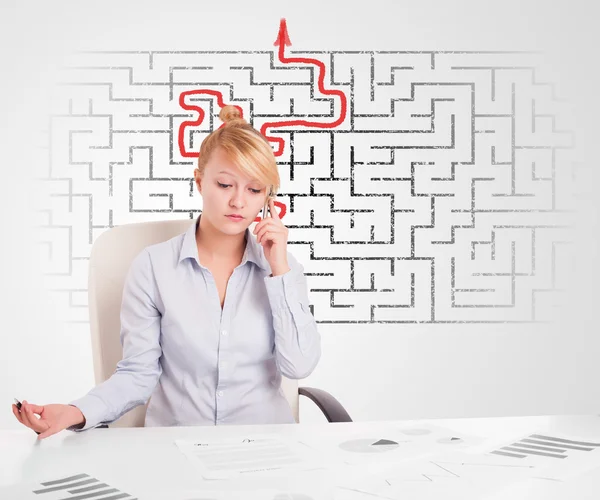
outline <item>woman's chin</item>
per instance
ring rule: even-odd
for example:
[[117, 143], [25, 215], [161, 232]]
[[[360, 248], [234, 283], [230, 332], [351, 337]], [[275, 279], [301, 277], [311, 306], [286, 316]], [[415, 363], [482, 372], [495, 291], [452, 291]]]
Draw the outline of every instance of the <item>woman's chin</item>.
[[242, 233], [246, 231], [249, 226], [251, 222], [247, 220], [236, 221], [232, 221], [225, 217], [226, 220], [224, 224], [219, 225], [219, 229], [224, 233], [230, 235], [234, 235]]

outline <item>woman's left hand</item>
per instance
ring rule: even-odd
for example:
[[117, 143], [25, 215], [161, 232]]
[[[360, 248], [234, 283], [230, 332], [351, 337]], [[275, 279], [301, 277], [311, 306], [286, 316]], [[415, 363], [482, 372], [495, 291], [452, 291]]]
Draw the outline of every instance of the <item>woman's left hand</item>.
[[273, 199], [269, 199], [269, 207], [271, 216], [261, 220], [255, 227], [253, 232], [256, 236], [258, 241], [263, 247], [265, 256], [270, 265], [272, 272], [272, 276], [283, 274], [290, 270], [287, 259], [287, 242], [289, 230], [280, 219]]

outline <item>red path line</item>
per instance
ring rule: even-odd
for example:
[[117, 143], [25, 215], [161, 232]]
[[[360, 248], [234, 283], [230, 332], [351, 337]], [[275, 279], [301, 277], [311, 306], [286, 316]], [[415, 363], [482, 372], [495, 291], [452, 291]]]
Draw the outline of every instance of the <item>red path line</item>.
[[340, 117], [335, 121], [330, 123], [326, 123], [302, 120], [282, 121], [264, 123], [261, 127], [260, 131], [270, 142], [274, 142], [278, 145], [278, 149], [274, 152], [275, 156], [282, 156], [284, 148], [284, 140], [281, 138], [267, 136], [266, 129], [271, 128], [290, 126], [302, 126], [327, 129], [337, 127], [345, 120], [347, 112], [347, 100], [345, 95], [342, 91], [336, 90], [328, 90], [324, 88], [325, 66], [323, 62], [316, 59], [308, 58], [286, 58], [284, 54], [286, 45], [291, 45], [287, 30], [286, 20], [281, 18], [279, 33], [274, 45], [279, 47], [278, 55], [279, 59], [282, 63], [296, 63], [313, 64], [319, 67], [318, 88], [321, 93], [325, 95], [335, 95], [340, 97], [341, 103], [341, 108]]
[[[220, 108], [224, 108], [224, 104], [222, 92], [208, 89], [194, 89], [196, 90], [185, 91], [180, 94], [179, 99], [179, 105], [184, 109], [190, 111], [196, 111], [198, 114], [198, 119], [191, 121], [185, 121], [179, 126], [178, 135], [178, 142], [180, 153], [183, 157], [190, 158], [196, 158], [200, 155], [198, 151], [186, 151], [184, 141], [185, 129], [189, 126], [200, 126], [204, 120], [205, 112], [202, 107], [188, 104], [185, 101], [186, 97], [192, 95], [211, 95], [217, 98], [217, 102]], [[243, 111], [240, 106], [234, 105], [239, 110], [243, 118]], [[225, 124], [222, 124], [220, 128]]]
[[[284, 149], [284, 139], [267, 135], [267, 129], [295, 126], [301, 126], [326, 129], [338, 127], [345, 120], [347, 112], [347, 99], [344, 93], [338, 90], [328, 90], [324, 88], [325, 68], [324, 62], [310, 58], [285, 58], [285, 47], [291, 45], [287, 29], [286, 20], [282, 18], [280, 22], [280, 27], [274, 46], [279, 46], [278, 55], [280, 62], [287, 64], [294, 63], [313, 64], [319, 67], [318, 88], [323, 95], [334, 95], [340, 97], [341, 105], [340, 117], [332, 123], [326, 123], [302, 120], [280, 121], [263, 123], [259, 132], [270, 142], [277, 143], [277, 149], [273, 152], [276, 157], [282, 156]], [[210, 95], [216, 98], [220, 109], [224, 106], [224, 102], [222, 92], [209, 89], [195, 89], [182, 92], [179, 97], [179, 105], [185, 110], [198, 112], [197, 120], [185, 121], [180, 124], [178, 131], [178, 144], [181, 156], [188, 158], [196, 158], [200, 155], [198, 151], [187, 151], [185, 147], [185, 131], [187, 127], [201, 125], [205, 117], [205, 111], [201, 107], [185, 103], [186, 97], [192, 95]], [[279, 215], [281, 219], [285, 214], [288, 208], [282, 203], [275, 200], [275, 205], [279, 207], [281, 211]], [[240, 106], [234, 105], [240, 112], [243, 118], [243, 111]], [[259, 216], [254, 220], [259, 221]], [[224, 127], [223, 123], [219, 128]]]

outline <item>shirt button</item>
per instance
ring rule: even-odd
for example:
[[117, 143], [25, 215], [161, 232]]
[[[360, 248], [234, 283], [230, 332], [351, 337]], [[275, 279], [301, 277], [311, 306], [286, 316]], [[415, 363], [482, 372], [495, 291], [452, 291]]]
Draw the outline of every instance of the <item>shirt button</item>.
[[221, 391], [217, 391], [219, 392], [217, 393], [219, 397], [223, 396], [223, 391], [219, 390]]
[[222, 335], [226, 336], [228, 333], [226, 330], [224, 330], [220, 333], [222, 333]]

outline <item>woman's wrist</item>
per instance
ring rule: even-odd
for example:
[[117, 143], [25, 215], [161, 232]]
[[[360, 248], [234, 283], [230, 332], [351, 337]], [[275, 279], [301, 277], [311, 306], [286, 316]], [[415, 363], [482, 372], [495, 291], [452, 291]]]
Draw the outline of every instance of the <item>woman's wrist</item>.
[[73, 423], [71, 427], [73, 428], [80, 429], [84, 427], [86, 422], [85, 416], [83, 414], [79, 408], [73, 405], [68, 405], [70, 406], [76, 410], [74, 419]]
[[271, 268], [272, 272], [271, 276], [273, 277], [284, 274], [290, 271], [292, 269], [286, 264], [280, 267], [273, 267]]

